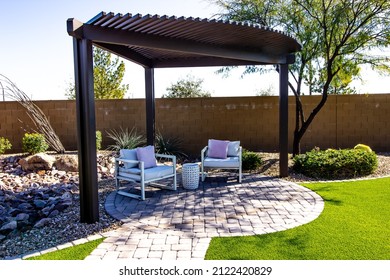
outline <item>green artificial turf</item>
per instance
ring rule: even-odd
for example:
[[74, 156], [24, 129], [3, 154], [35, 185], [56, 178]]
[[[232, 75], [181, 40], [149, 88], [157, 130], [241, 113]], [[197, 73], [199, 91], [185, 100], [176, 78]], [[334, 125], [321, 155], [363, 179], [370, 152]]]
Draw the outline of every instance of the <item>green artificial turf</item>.
[[25, 260], [82, 260], [86, 258], [99, 244], [103, 242], [104, 238], [100, 238], [100, 239], [95, 240], [78, 245], [59, 250], [41, 255], [33, 257], [28, 258]]
[[231, 237], [213, 238], [206, 254], [206, 259], [223, 260], [254, 260], [258, 259], [273, 260], [390, 260], [390, 177], [372, 180], [330, 183], [312, 183], [304, 185], [322, 196], [325, 202], [324, 210], [318, 218], [312, 222], [286, 231], [262, 235], [243, 237]]

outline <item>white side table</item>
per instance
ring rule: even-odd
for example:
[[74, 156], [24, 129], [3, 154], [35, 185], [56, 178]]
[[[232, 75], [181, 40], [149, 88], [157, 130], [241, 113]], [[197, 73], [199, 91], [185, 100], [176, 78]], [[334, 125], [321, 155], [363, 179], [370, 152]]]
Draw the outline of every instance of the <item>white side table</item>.
[[195, 163], [184, 163], [182, 167], [182, 183], [184, 188], [187, 189], [194, 189], [198, 188], [199, 184], [199, 164]]

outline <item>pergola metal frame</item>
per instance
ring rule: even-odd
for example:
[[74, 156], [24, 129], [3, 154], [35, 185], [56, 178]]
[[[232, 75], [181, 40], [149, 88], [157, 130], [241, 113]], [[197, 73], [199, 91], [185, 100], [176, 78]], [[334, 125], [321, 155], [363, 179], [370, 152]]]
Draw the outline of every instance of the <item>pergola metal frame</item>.
[[216, 66], [261, 65], [279, 65], [279, 134], [280, 156], [279, 161], [281, 178], [288, 176], [288, 65], [294, 62], [295, 57], [294, 53], [301, 49], [301, 45], [293, 38], [282, 32], [262, 26], [239, 22], [193, 18], [160, 16], [105, 13], [101, 12], [85, 24], [71, 18], [67, 20], [67, 30], [69, 35], [73, 37], [75, 74], [78, 152], [79, 162], [80, 212], [81, 222], [92, 223], [99, 220], [96, 150], [96, 129], [93, 78], [93, 65], [92, 44], [145, 67], [146, 122], [147, 142], [151, 146], [154, 142], [155, 130], [155, 113], [154, 68]]

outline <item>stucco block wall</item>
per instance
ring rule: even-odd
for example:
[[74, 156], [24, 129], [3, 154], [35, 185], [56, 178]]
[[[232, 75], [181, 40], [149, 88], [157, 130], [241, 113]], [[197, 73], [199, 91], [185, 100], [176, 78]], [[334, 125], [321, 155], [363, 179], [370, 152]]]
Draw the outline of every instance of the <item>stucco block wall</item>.
[[[230, 97], [226, 98], [161, 99], [156, 99], [156, 131], [160, 131], [165, 137], [176, 137], [182, 140], [183, 149], [186, 153], [197, 155], [210, 138], [221, 139], [240, 140], [244, 148], [256, 151], [278, 151], [279, 109], [279, 97]], [[301, 145], [303, 151], [310, 150], [314, 147], [327, 148], [345, 148], [352, 147], [359, 143], [370, 145], [375, 151], [390, 151], [390, 94], [379, 94], [375, 95], [359, 95], [329, 96], [327, 103], [313, 122], [303, 139]], [[96, 126], [103, 134], [103, 147], [113, 143], [107, 136], [107, 131], [123, 129], [136, 129], [138, 133], [145, 134], [145, 99], [126, 99], [124, 100], [97, 100], [95, 104], [96, 114]], [[35, 102], [45, 113], [67, 150], [77, 150], [77, 130], [75, 101], [66, 101], [39, 101]], [[13, 152], [21, 152], [21, 140], [25, 131], [31, 132], [34, 125], [27, 115], [23, 107], [16, 102], [0, 102], [0, 136], [7, 137], [13, 145]], [[291, 151], [295, 122], [295, 97], [289, 97], [289, 142]], [[306, 118], [320, 100], [321, 96], [303, 96], [302, 100], [305, 110]]]

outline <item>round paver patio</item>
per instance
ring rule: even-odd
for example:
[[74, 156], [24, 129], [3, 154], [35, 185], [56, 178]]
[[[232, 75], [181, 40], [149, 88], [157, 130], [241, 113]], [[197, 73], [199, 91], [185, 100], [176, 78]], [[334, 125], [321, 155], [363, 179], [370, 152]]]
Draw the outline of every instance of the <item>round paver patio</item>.
[[105, 207], [109, 214], [125, 223], [120, 229], [107, 233], [105, 241], [96, 248], [87, 259], [145, 259], [178, 260], [203, 259], [212, 237], [223, 236], [237, 236], [261, 234], [285, 230], [307, 223], [317, 218], [323, 209], [324, 203], [321, 197], [312, 191], [297, 184], [274, 178], [257, 175], [245, 175], [241, 184], [234, 181], [222, 180], [227, 177], [209, 178], [195, 190], [188, 190], [179, 185], [177, 191], [162, 190], [153, 188], [147, 188], [146, 201], [141, 201], [117, 195], [115, 191], [108, 196]]

